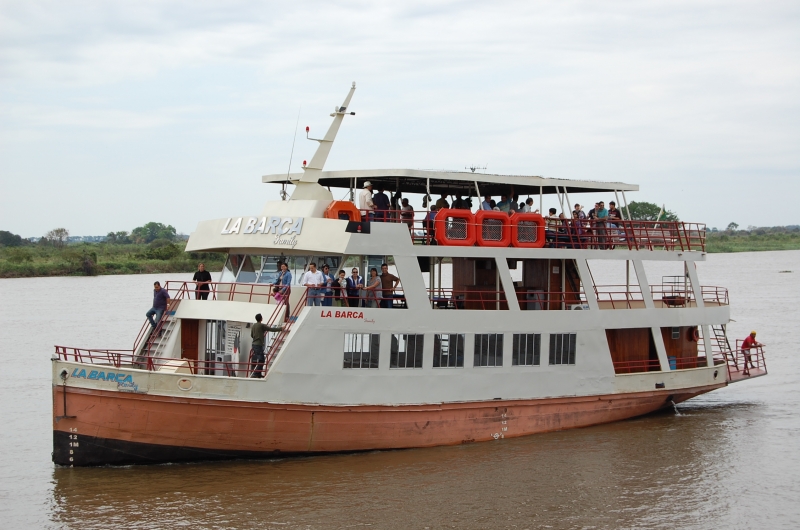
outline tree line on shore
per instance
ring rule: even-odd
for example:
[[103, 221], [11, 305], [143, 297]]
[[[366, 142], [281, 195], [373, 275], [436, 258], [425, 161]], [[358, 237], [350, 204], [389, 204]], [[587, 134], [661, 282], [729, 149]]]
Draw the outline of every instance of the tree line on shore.
[[57, 228], [49, 231], [35, 243], [11, 232], [0, 230], [0, 277], [14, 277], [76, 275], [121, 274], [172, 272], [190, 272], [196, 270], [198, 261], [204, 261], [211, 270], [222, 267], [225, 255], [217, 253], [185, 253], [185, 242], [177, 233], [173, 226], [155, 222], [151, 222], [129, 231], [110, 232], [103, 242], [69, 242], [69, 229]]

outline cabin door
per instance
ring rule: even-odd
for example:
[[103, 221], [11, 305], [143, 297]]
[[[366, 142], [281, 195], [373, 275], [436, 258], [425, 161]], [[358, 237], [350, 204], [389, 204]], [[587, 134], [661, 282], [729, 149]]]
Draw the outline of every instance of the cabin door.
[[198, 361], [199, 326], [199, 321], [195, 319], [181, 319], [181, 358], [192, 360]]

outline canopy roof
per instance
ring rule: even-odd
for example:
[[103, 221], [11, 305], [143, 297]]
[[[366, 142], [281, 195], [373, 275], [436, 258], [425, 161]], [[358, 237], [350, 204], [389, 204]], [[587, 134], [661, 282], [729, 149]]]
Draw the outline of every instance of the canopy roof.
[[[375, 169], [364, 170], [322, 171], [318, 181], [320, 185], [335, 188], [362, 188], [364, 181], [369, 180], [376, 188], [381, 184], [389, 191], [425, 194], [428, 184], [431, 195], [440, 194], [468, 196], [476, 196], [476, 182], [481, 196], [487, 195], [498, 196], [509, 193], [511, 186], [518, 195], [535, 195], [541, 193], [548, 194], [563, 193], [564, 189], [569, 193], [627, 191], [638, 191], [638, 185], [615, 182], [603, 182], [545, 178], [539, 176], [505, 175], [450, 171], [436, 171], [412, 169]], [[302, 173], [269, 175], [261, 177], [263, 183], [285, 183], [294, 184], [302, 178]]]

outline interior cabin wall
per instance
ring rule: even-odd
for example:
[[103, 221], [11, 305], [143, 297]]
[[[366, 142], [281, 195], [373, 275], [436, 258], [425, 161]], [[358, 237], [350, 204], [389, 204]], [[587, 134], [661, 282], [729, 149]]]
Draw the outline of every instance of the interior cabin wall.
[[[623, 367], [614, 366], [617, 373], [626, 373], [652, 370], [659, 371], [657, 352], [650, 328], [629, 328], [625, 329], [607, 329], [606, 334], [613, 363], [639, 362], [639, 365], [630, 365]], [[644, 361], [654, 361], [649, 364]]]
[[[665, 327], [661, 328], [662, 335], [665, 346], [667, 356], [676, 358], [680, 367], [687, 368], [696, 366], [696, 360], [698, 356], [698, 342], [694, 340], [694, 334], [697, 326], [682, 326], [677, 328], [669, 327]], [[676, 331], [675, 335], [672, 331]]]

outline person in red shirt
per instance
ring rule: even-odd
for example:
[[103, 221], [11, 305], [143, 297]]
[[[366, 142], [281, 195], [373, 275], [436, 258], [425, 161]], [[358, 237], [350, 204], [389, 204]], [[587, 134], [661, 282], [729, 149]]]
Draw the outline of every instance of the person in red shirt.
[[745, 366], [744, 365], [745, 372], [748, 372], [747, 368], [748, 362], [751, 368], [755, 368], [752, 362], [750, 351], [753, 348], [760, 347], [764, 345], [756, 341], [756, 332], [757, 331], [753, 330], [748, 337], [746, 337], [742, 343], [741, 348], [744, 356], [745, 362], [744, 360]]

